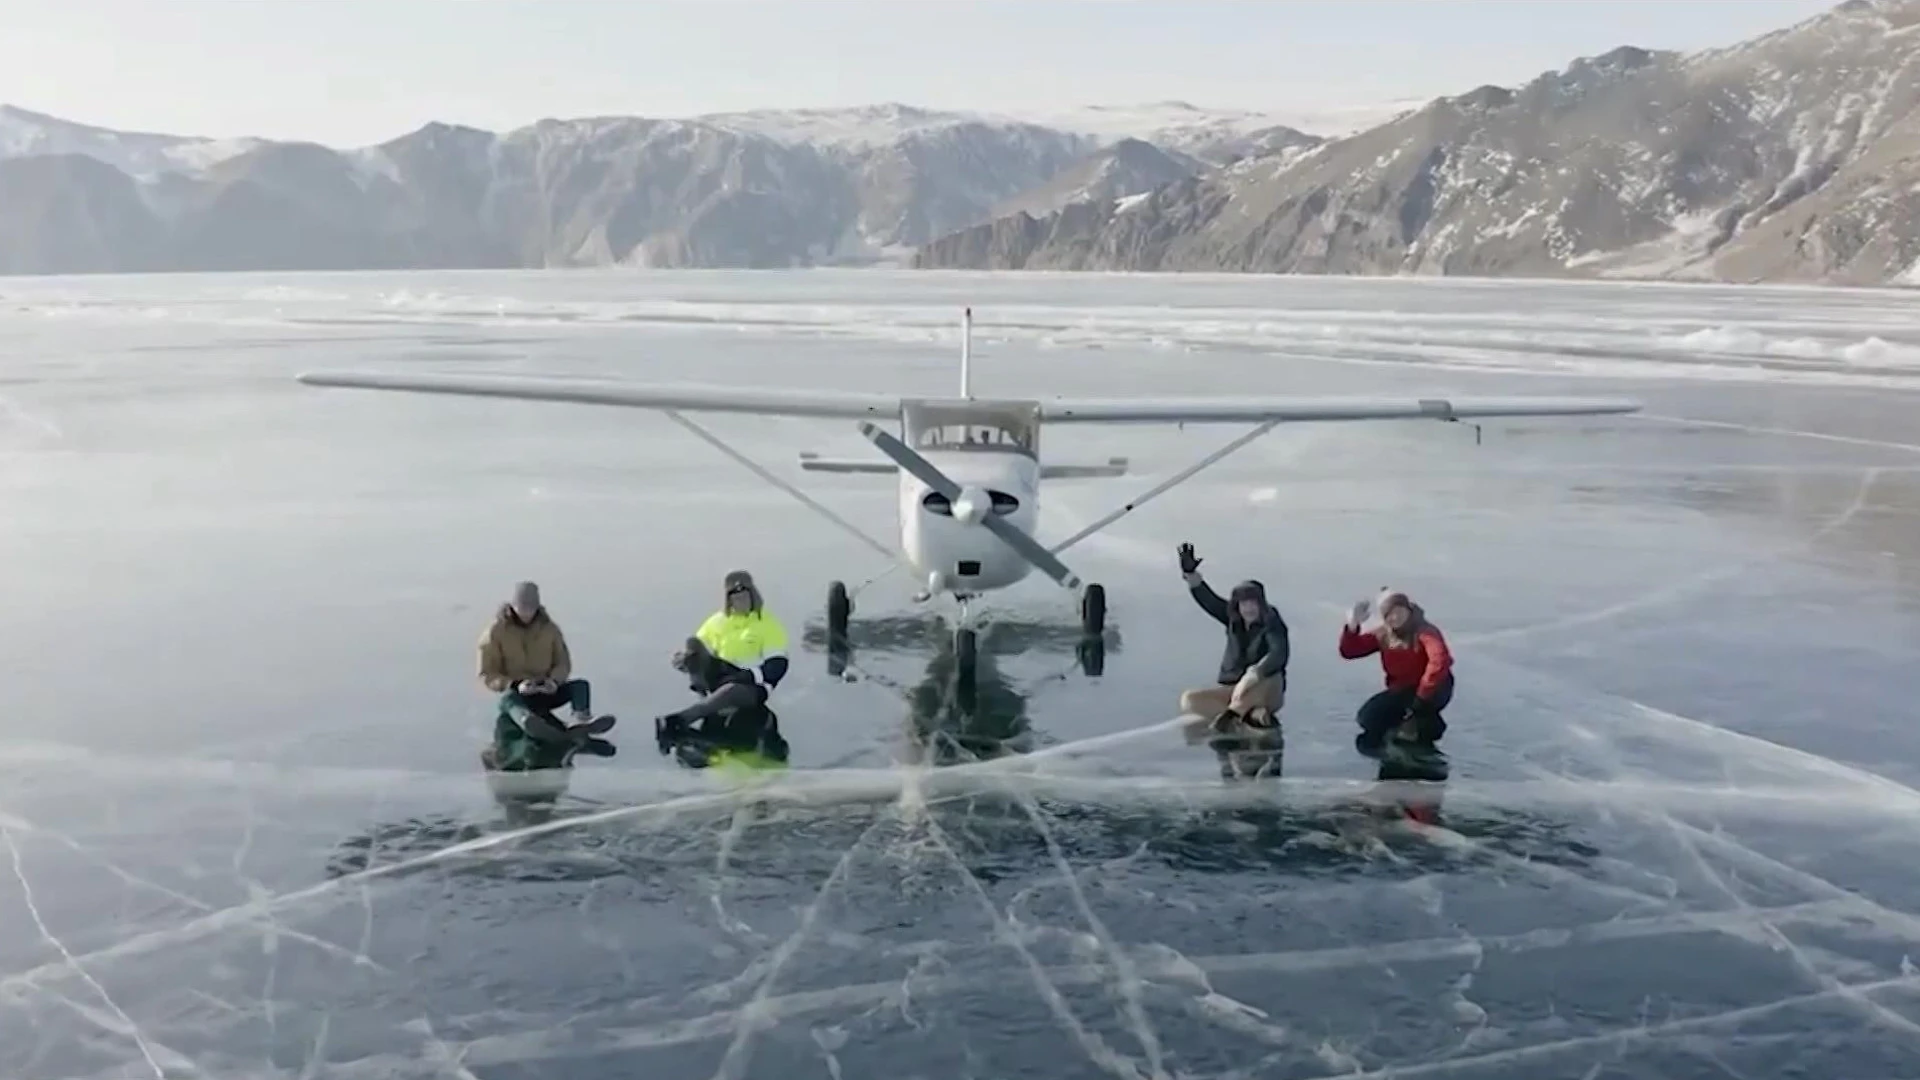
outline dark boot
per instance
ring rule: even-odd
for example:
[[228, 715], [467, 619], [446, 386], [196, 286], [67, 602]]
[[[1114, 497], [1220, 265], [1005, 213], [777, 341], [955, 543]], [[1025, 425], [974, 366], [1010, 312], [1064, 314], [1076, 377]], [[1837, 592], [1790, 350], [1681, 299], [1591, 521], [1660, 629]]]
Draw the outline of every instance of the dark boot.
[[774, 762], [785, 763], [789, 758], [790, 748], [785, 739], [776, 731], [769, 731], [763, 735], [760, 744], [760, 751], [765, 757]]
[[617, 747], [608, 741], [590, 736], [584, 736], [577, 749], [577, 753], [586, 754], [597, 757], [608, 758], [615, 756], [617, 752]]
[[566, 726], [550, 715], [536, 710], [528, 709], [520, 723], [526, 734], [534, 740], [545, 743], [567, 743], [573, 741]]

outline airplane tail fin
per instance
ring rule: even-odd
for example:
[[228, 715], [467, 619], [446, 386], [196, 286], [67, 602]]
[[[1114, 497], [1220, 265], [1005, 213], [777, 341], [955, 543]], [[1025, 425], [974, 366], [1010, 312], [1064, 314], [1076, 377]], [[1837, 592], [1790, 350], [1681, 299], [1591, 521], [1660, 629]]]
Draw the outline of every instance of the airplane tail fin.
[[963, 308], [960, 368], [960, 397], [967, 400], [972, 397], [970, 387], [971, 337], [972, 317], [971, 306]]

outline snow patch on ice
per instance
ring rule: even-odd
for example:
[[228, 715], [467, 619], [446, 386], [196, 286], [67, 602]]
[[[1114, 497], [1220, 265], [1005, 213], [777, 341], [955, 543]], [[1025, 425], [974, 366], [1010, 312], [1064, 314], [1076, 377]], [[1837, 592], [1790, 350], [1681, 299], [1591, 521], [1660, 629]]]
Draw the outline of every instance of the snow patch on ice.
[[1683, 335], [1660, 337], [1660, 343], [1669, 347], [1709, 354], [1736, 354], [1780, 357], [1820, 361], [1839, 361], [1863, 366], [1920, 368], [1920, 348], [1890, 343], [1877, 336], [1843, 345], [1803, 337], [1783, 339], [1766, 335], [1747, 327], [1721, 326], [1697, 330]]

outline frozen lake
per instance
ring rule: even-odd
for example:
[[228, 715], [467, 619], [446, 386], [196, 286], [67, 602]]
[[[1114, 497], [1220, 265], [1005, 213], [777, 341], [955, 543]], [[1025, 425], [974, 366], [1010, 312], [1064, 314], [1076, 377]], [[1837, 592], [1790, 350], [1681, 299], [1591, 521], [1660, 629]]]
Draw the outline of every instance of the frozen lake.
[[[1920, 708], [1920, 321], [1914, 293], [1673, 286], [826, 273], [483, 274], [0, 279], [0, 548], [8, 586], [0, 642], [13, 695], [0, 731], [0, 1077], [55, 1078], [980, 1078], [1873, 1078], [1920, 1074]], [[295, 373], [335, 369], [536, 373], [938, 394], [953, 390], [960, 305], [975, 306], [975, 391], [984, 395], [1585, 394], [1637, 396], [1648, 415], [1464, 424], [1286, 426], [1070, 552], [1070, 566], [1107, 586], [1117, 639], [1098, 679], [1049, 646], [995, 656], [987, 712], [962, 724], [941, 703], [931, 638], [862, 650], [851, 682], [806, 650], [776, 698], [795, 767], [747, 793], [654, 753], [649, 720], [685, 700], [666, 655], [717, 603], [725, 571], [749, 568], [795, 635], [822, 621], [827, 581], [874, 577], [882, 560], [689, 434], [650, 412], [311, 389]], [[601, 707], [620, 715], [617, 758], [582, 762], [560, 816], [529, 826], [491, 802], [474, 757], [492, 722], [473, 672], [474, 640], [515, 579], [537, 578]], [[1352, 746], [1353, 712], [1381, 677], [1334, 652], [1341, 613], [1385, 584], [1408, 590], [1450, 636], [1460, 669], [1435, 823], [1410, 822]], [[1216, 584], [1259, 576], [1293, 628], [1284, 777], [1231, 786], [1170, 728], [1180, 690], [1212, 681], [1220, 634], [1184, 594], [1173, 552], [1190, 539]], [[1048, 484], [1041, 538], [1062, 538], [1240, 432], [1238, 428], [1049, 430], [1043, 458], [1133, 461], [1134, 476]], [[873, 534], [892, 535], [890, 479], [802, 474], [796, 453], [872, 456], [851, 423], [718, 416], [703, 424]], [[1070, 626], [1069, 601], [1038, 576], [985, 609], [1000, 624]], [[939, 733], [1018, 752], [991, 762], [925, 767]], [[899, 573], [864, 591], [856, 618], [912, 621]]]

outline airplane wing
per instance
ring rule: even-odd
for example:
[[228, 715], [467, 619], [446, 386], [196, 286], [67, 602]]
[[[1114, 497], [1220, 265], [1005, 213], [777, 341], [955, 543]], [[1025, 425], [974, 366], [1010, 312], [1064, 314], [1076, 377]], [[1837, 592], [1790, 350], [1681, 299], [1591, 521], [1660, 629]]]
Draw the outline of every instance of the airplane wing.
[[1041, 402], [1043, 420], [1048, 423], [1241, 423], [1421, 419], [1452, 420], [1496, 417], [1616, 414], [1638, 412], [1642, 405], [1628, 399], [1560, 397], [1526, 397], [1453, 399], [1300, 397], [1295, 398], [1079, 400], [1055, 399]]
[[311, 386], [484, 397], [691, 412], [725, 412], [802, 417], [861, 419], [898, 417], [902, 403], [898, 397], [837, 391], [765, 390], [726, 386], [676, 385], [650, 385], [582, 379], [460, 375], [359, 373], [302, 373], [297, 380]]

